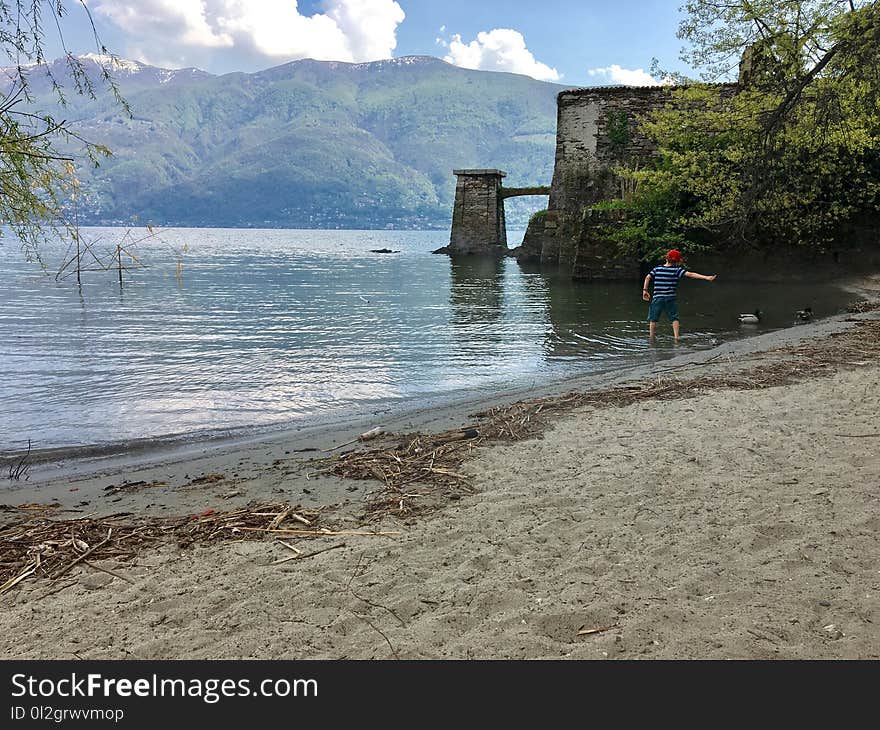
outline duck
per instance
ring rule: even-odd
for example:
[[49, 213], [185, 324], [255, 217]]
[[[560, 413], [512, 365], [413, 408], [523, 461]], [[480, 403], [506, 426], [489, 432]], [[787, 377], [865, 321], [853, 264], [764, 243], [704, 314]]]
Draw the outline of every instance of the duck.
[[761, 313], [759, 309], [756, 309], [754, 313], [750, 314], [740, 314], [738, 317], [740, 323], [750, 324], [754, 324], [758, 323], [761, 319]]
[[798, 320], [803, 321], [808, 321], [812, 319], [813, 313], [811, 307], [805, 307], [804, 309], [796, 312], [796, 316]]

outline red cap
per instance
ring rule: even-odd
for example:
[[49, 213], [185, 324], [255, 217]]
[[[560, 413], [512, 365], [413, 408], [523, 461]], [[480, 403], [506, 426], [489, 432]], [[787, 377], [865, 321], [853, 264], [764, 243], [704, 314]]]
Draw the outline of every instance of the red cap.
[[666, 252], [666, 260], [674, 262], [680, 262], [682, 259], [682, 254], [677, 250], [673, 249]]

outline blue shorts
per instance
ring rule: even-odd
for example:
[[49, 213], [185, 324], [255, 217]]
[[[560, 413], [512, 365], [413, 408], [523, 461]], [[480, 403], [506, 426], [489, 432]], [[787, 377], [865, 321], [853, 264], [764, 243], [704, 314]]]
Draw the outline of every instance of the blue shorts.
[[661, 297], [659, 298], [653, 298], [650, 303], [647, 320], [651, 322], [658, 322], [662, 314], [665, 312], [670, 322], [678, 320], [678, 314], [677, 301], [675, 297]]

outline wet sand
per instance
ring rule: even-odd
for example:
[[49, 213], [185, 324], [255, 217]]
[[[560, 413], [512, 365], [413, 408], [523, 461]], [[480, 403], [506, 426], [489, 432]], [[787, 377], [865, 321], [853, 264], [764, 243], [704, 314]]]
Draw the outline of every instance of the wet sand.
[[[650, 401], [614, 408], [583, 408], [560, 417], [540, 438], [483, 447], [463, 466], [478, 492], [417, 521], [386, 518], [375, 527], [398, 535], [314, 538], [308, 551], [343, 545], [305, 560], [272, 565], [290, 551], [271, 540], [182, 548], [168, 546], [142, 555], [132, 567], [106, 565], [132, 582], [93, 569], [70, 573], [77, 583], [45, 598], [46, 583], [28, 580], [0, 597], [0, 650], [5, 658], [88, 658], [877, 658], [880, 654], [880, 433], [875, 422], [880, 399], [880, 361], [844, 364], [833, 377], [817, 377], [759, 390], [717, 389], [680, 400]], [[36, 479], [8, 491], [0, 502], [60, 502], [60, 518], [125, 511], [158, 515], [227, 509], [260, 498], [311, 506], [342, 501], [357, 505], [371, 483], [310, 475], [310, 459], [376, 425], [395, 432], [434, 431], [466, 425], [476, 410], [522, 398], [655, 379], [742, 371], [780, 359], [768, 350], [801, 342], [821, 343], [878, 314], [836, 317], [728, 344], [629, 371], [435, 409], [247, 442], [191, 445], [188, 450], [117, 457], [43, 468]]]

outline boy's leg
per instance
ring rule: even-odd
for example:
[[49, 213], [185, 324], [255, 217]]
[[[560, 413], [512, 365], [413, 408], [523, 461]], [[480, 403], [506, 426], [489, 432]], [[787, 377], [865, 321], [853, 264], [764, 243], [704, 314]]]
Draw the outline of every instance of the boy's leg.
[[667, 300], [666, 307], [666, 312], [667, 316], [671, 322], [674, 339], [677, 342], [679, 338], [680, 330], [680, 323], [678, 313], [677, 300], [674, 298]]
[[652, 299], [649, 306], [648, 317], [647, 317], [649, 324], [649, 340], [653, 341], [655, 339], [657, 322], [659, 320], [662, 309], [661, 300]]

